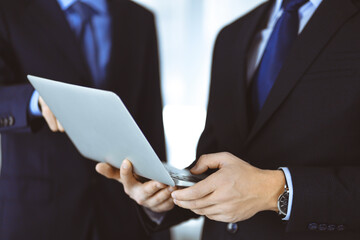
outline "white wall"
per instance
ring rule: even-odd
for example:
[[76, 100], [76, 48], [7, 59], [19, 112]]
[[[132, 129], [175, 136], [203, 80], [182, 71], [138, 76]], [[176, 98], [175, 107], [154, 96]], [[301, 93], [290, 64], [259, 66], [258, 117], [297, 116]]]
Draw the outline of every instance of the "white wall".
[[[212, 50], [216, 36], [220, 29], [265, 0], [255, 0], [251, 1], [239, 0], [133, 0], [146, 7], [155, 13], [159, 39], [162, 86], [164, 105], [164, 122], [167, 145], [168, 159], [175, 167], [184, 167], [190, 164], [195, 158], [196, 144], [205, 124], [206, 110], [210, 76]], [[200, 238], [201, 228], [204, 219], [193, 220], [172, 229], [173, 240], [195, 240]]]
[[[216, 36], [222, 27], [245, 13], [263, 1], [259, 0], [248, 1], [244, 0], [133, 0], [146, 7], [155, 13], [159, 39], [163, 99], [164, 103], [164, 120], [168, 157], [172, 165], [179, 167], [184, 167], [190, 164], [195, 158], [196, 144], [204, 126], [206, 114], [206, 109], [210, 76], [212, 50]], [[195, 240], [200, 238], [202, 219], [188, 222], [172, 229], [173, 240]]]
[[146, 7], [155, 13], [159, 39], [159, 43], [161, 67], [162, 89], [164, 104], [164, 121], [168, 147], [168, 158], [175, 166], [183, 167], [192, 162], [194, 158], [195, 145], [204, 125], [209, 84], [212, 50], [216, 36], [222, 27], [247, 12], [264, 0], [247, 1], [240, 0], [133, 0]]

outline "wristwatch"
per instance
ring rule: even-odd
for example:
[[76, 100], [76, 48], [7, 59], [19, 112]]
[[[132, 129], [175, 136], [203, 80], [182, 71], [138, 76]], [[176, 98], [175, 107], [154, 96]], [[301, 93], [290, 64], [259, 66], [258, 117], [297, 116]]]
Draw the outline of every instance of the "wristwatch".
[[285, 183], [284, 190], [284, 192], [279, 196], [277, 204], [278, 208], [278, 214], [283, 218], [285, 218], [287, 214], [288, 209], [289, 193], [289, 189], [287, 185], [287, 183]]

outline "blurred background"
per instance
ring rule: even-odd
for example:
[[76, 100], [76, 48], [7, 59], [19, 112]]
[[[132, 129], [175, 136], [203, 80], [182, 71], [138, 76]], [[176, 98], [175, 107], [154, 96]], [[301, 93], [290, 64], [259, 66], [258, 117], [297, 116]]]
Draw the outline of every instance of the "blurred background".
[[[226, 25], [248, 12], [265, 0], [255, 0], [251, 1], [239, 0], [133, 0], [139, 4], [149, 9], [155, 14], [158, 33], [163, 100], [164, 106], [163, 112], [168, 159], [172, 165], [181, 168], [188, 166], [195, 158], [196, 145], [205, 123], [211, 64], [213, 46], [218, 32]], [[172, 229], [173, 240], [193, 240], [200, 239], [201, 230], [203, 219], [189, 221]]]
[[[172, 165], [181, 168], [188, 166], [195, 158], [196, 145], [205, 123], [212, 53], [213, 47], [217, 33], [226, 25], [243, 15], [265, 0], [255, 0], [251, 1], [239, 0], [133, 0], [139, 4], [149, 9], [155, 14], [158, 33], [159, 48], [160, 52], [162, 90], [164, 107], [163, 111], [168, 159]], [[172, 229], [172, 240], [195, 240], [200, 239], [201, 230], [203, 219], [191, 220]], [[1, 153], [0, 155], [0, 170], [1, 168]]]

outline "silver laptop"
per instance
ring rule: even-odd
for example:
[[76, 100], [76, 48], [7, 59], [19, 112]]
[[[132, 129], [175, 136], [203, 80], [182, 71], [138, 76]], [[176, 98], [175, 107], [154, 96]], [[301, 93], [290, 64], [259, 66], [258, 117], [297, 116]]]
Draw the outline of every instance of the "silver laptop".
[[28, 75], [28, 79], [44, 100], [64, 128], [67, 134], [78, 150], [85, 157], [100, 162], [107, 162], [113, 166], [119, 168], [124, 159], [129, 159], [132, 163], [136, 174], [145, 178], [155, 180], [171, 186], [179, 186], [183, 187], [190, 186], [204, 178], [204, 175], [193, 175], [187, 170], [181, 170], [162, 163], [141, 131], [124, 105], [119, 97], [113, 92], [84, 87]]

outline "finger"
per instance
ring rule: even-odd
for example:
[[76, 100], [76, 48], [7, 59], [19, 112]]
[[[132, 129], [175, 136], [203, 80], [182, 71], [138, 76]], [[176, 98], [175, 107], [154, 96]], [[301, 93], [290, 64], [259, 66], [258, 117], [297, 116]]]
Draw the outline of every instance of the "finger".
[[118, 180], [120, 180], [120, 170], [106, 163], [98, 163], [96, 166], [96, 171], [102, 175], [103, 175], [108, 178]]
[[136, 186], [141, 185], [141, 183], [137, 181], [133, 174], [131, 162], [129, 160], [125, 159], [122, 163], [120, 173], [120, 179], [123, 184], [126, 192], [128, 188], [132, 188]]
[[211, 198], [211, 195], [209, 195], [205, 197], [197, 200], [185, 201], [178, 200], [174, 199], [174, 203], [178, 206], [182, 208], [184, 208], [192, 210], [196, 210], [200, 209], [207, 208], [214, 205], [214, 204]]
[[47, 106], [44, 106], [42, 109], [42, 114], [49, 127], [51, 131], [56, 132], [58, 131], [57, 122], [56, 118], [55, 117], [51, 111]]
[[46, 104], [42, 97], [40, 96], [39, 95], [38, 103], [42, 109], [43, 105], [47, 105]]
[[170, 197], [169, 199], [162, 203], [150, 209], [153, 210], [151, 211], [158, 212], [158, 213], [165, 212], [171, 210], [174, 206], [173, 200]]
[[161, 190], [167, 187], [168, 186], [164, 184], [156, 181], [149, 181], [142, 184], [140, 189], [137, 190], [141, 191], [142, 198], [144, 201], [147, 200], [157, 193]]
[[177, 200], [184, 201], [188, 201], [193, 200], [200, 199], [211, 193], [216, 190], [216, 186], [213, 182], [217, 179], [213, 176], [217, 176], [215, 175], [210, 175], [210, 176], [203, 180], [190, 187], [181, 190], [177, 190], [172, 193], [172, 197]]
[[59, 121], [57, 119], [56, 121], [58, 130], [61, 132], [64, 132], [65, 131], [63, 127]]
[[166, 201], [170, 199], [172, 200], [171, 196], [171, 192], [172, 192], [174, 188], [172, 187], [167, 187], [160, 190], [151, 197], [148, 199], [147, 203], [147, 207], [151, 208], [156, 207], [160, 205]]
[[202, 155], [199, 159], [196, 164], [190, 171], [194, 174], [199, 174], [203, 173], [209, 169], [216, 169], [221, 168], [230, 156], [232, 154], [226, 153], [213, 153], [215, 154], [210, 154]]
[[55, 117], [48, 106], [45, 102], [41, 96], [39, 96], [39, 98], [38, 102], [41, 107], [41, 111], [43, 116], [49, 127], [51, 131], [55, 132], [58, 131], [57, 122], [56, 118]]
[[210, 216], [216, 216], [223, 215], [225, 214], [221, 212], [221, 207], [218, 205], [211, 205], [209, 206], [204, 208], [196, 209], [192, 209], [190, 210], [199, 215]]
[[149, 204], [149, 200], [157, 193], [162, 189], [163, 189], [165, 185], [156, 181], [149, 181], [145, 183], [139, 183], [141, 182], [134, 183], [131, 185], [124, 186], [125, 188], [125, 192], [127, 193], [140, 205], [151, 208], [153, 205]]
[[55, 132], [60, 131], [60, 132], [64, 132], [64, 129], [60, 123], [56, 118], [50, 109], [41, 96], [39, 96], [39, 100], [38, 100], [41, 107], [41, 111], [43, 116], [47, 123], [51, 131]]
[[[219, 214], [209, 214], [207, 215], [206, 216], [206, 217], [212, 220], [216, 221], [223, 222], [221, 216], [223, 215]], [[202, 214], [197, 214], [200, 215]]]

